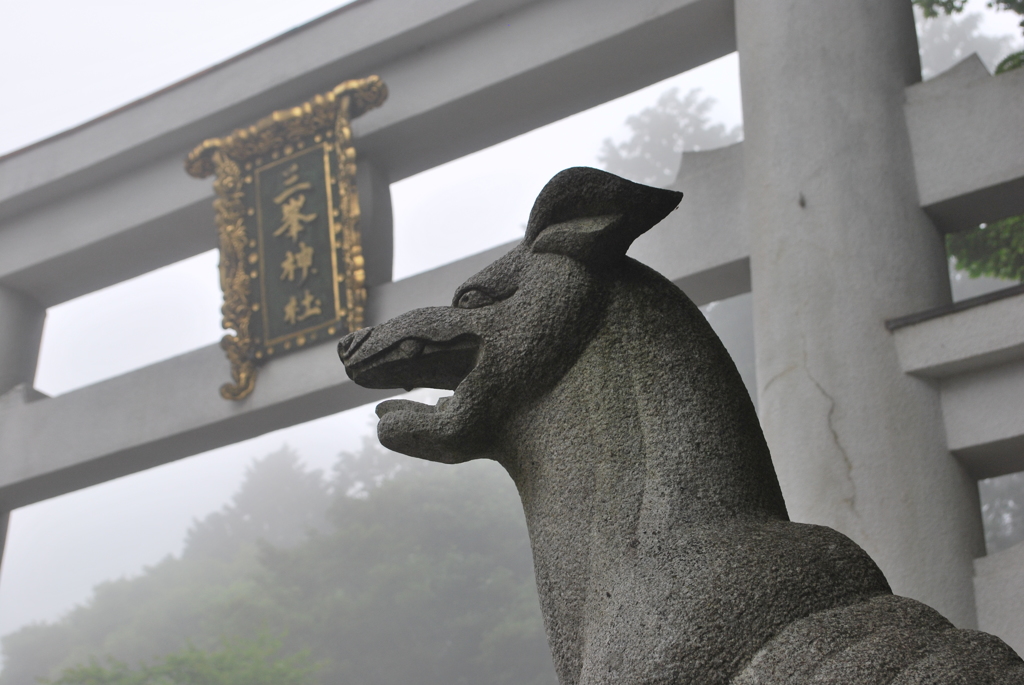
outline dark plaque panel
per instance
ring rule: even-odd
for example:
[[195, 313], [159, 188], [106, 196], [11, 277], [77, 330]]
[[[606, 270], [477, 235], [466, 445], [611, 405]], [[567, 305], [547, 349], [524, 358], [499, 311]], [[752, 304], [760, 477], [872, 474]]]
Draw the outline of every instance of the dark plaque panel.
[[222, 397], [241, 400], [253, 392], [258, 366], [282, 355], [362, 328], [366, 291], [359, 225], [360, 210], [356, 181], [356, 154], [349, 120], [383, 103], [388, 91], [377, 76], [345, 82], [297, 107], [276, 111], [251, 126], [205, 141], [190, 154], [185, 169], [198, 178], [216, 175], [214, 207], [220, 246], [220, 276], [224, 295], [223, 326], [233, 330], [220, 342], [231, 364], [232, 383], [220, 387]]
[[328, 323], [338, 321], [343, 315], [344, 306], [339, 297], [336, 248], [331, 228], [332, 205], [329, 145], [318, 145], [257, 168], [254, 173], [257, 214], [257, 231], [260, 254], [260, 304], [263, 345], [270, 348], [314, 334]]

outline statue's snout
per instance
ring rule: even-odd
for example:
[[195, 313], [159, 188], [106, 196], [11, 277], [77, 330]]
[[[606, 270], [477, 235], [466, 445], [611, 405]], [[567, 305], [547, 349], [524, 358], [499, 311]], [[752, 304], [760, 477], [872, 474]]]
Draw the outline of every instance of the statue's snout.
[[338, 344], [338, 353], [339, 357], [343, 363], [349, 361], [359, 348], [370, 336], [373, 330], [371, 326], [353, 332], [347, 335], [340, 340]]

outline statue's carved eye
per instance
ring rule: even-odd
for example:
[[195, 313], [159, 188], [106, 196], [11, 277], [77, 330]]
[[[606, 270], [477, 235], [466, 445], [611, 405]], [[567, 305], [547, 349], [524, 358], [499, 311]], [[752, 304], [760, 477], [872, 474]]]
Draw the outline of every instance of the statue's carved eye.
[[455, 305], [457, 308], [468, 309], [472, 309], [487, 306], [495, 303], [496, 299], [482, 290], [476, 289], [470, 289], [461, 293]]

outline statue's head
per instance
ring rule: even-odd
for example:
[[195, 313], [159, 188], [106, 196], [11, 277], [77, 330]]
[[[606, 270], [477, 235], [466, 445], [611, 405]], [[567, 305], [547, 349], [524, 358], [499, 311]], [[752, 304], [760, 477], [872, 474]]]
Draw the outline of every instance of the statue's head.
[[436, 407], [405, 400], [388, 400], [378, 406], [380, 442], [392, 450], [435, 461], [454, 462], [494, 455], [507, 417], [550, 390], [573, 365], [602, 323], [613, 274], [633, 240], [662, 220], [680, 201], [681, 193], [636, 184], [592, 168], [571, 168], [557, 174], [541, 191], [531, 212], [525, 238], [519, 246], [465, 282], [455, 292], [451, 306], [418, 309], [379, 325], [352, 333], [339, 342], [339, 354], [351, 379], [368, 388], [403, 388], [426, 387], [455, 390], [453, 397], [440, 400]]

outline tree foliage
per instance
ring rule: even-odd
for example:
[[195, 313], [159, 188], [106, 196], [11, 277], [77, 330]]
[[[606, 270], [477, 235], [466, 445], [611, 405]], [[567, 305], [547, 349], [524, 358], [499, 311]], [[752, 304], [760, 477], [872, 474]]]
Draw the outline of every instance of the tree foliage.
[[928, 79], [946, 71], [973, 53], [977, 54], [986, 65], [998, 64], [1002, 57], [1012, 50], [1014, 42], [1011, 35], [992, 36], [981, 31], [982, 15], [978, 13], [971, 13], [956, 18], [941, 17], [919, 22], [917, 29], [922, 75], [923, 79]]
[[1010, 280], [1024, 280], [1024, 216], [1018, 216], [987, 224], [983, 224], [979, 228], [959, 233], [951, 233], [946, 236], [947, 251], [955, 260], [958, 269], [966, 270], [972, 278], [984, 276]]
[[991, 554], [1024, 542], [1024, 471], [995, 478], [979, 481], [979, 491], [981, 498], [987, 552]]
[[[930, 18], [938, 16], [940, 12], [947, 15], [962, 13], [969, 0], [913, 0], [914, 5], [920, 8], [925, 16]], [[992, 0], [986, 3], [989, 8], [1014, 12], [1020, 15], [1024, 15], [1024, 0]], [[1024, 19], [1021, 24], [1024, 28]]]
[[330, 487], [319, 471], [307, 472], [302, 468], [297, 454], [285, 447], [255, 462], [247, 469], [243, 486], [223, 509], [194, 524], [188, 533], [184, 554], [189, 557], [232, 559], [243, 549], [260, 541], [275, 547], [288, 548], [304, 540], [310, 530], [324, 530], [326, 523], [326, 513], [331, 505]]
[[312, 685], [317, 666], [306, 651], [287, 656], [283, 655], [281, 641], [264, 636], [250, 640], [225, 640], [218, 650], [204, 651], [190, 645], [179, 652], [162, 657], [149, 664], [143, 664], [133, 668], [124, 662], [109, 657], [104, 663], [92, 657], [88, 664], [66, 668], [56, 680], [42, 680], [43, 685]]
[[[330, 479], [304, 470], [295, 455], [283, 451], [255, 463], [232, 503], [193, 526], [181, 557], [166, 559], [135, 578], [112, 581], [97, 587], [92, 600], [55, 623], [31, 625], [3, 638], [5, 662], [0, 684], [22, 685], [46, 676], [63, 685], [171, 685], [188, 667], [222, 680], [181, 680], [196, 685], [238, 683], [332, 683], [446, 685], [554, 685], [555, 679], [536, 595], [528, 537], [518, 496], [508, 476], [494, 463], [471, 463], [456, 468], [418, 462], [388, 453], [368, 442], [361, 455], [343, 455]], [[248, 680], [236, 675], [253, 663], [281, 669], [294, 680]], [[259, 642], [265, 634], [282, 635], [279, 643]]]
[[598, 154], [598, 160], [608, 171], [637, 182], [649, 185], [665, 186], [674, 180], [680, 164], [682, 152], [717, 148], [739, 141], [743, 135], [740, 126], [728, 130], [724, 124], [712, 120], [711, 113], [716, 101], [712, 98], [701, 96], [701, 89], [693, 89], [681, 98], [677, 87], [663, 92], [655, 104], [628, 118], [625, 123], [632, 133], [627, 139], [617, 143], [610, 139], [605, 139]]
[[[962, 13], [968, 0], [913, 0], [913, 4], [921, 10], [924, 17], [929, 18], [935, 18], [941, 14], [950, 15]], [[986, 3], [988, 7], [997, 10], [1013, 12], [1024, 17], [1024, 0], [992, 0]], [[1004, 58], [997, 66], [995, 70], [997, 74], [1021, 67], [1024, 63], [1024, 51], [1018, 51]], [[1020, 26], [1024, 31], [1024, 18], [1021, 19]]]
[[1009, 55], [998, 64], [995, 71], [996, 74], [1001, 74], [1019, 68], [1024, 67], [1024, 51], [1019, 51]]

